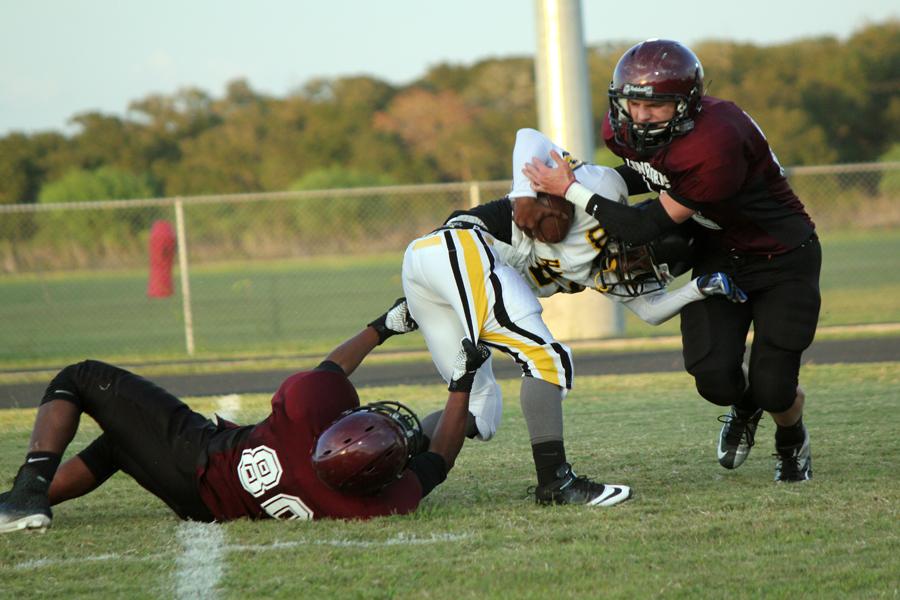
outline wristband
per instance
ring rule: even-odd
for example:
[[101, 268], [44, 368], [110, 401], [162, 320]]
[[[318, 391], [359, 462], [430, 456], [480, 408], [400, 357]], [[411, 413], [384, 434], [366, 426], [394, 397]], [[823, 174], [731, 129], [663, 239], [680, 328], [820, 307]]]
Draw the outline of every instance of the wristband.
[[448, 387], [448, 391], [455, 392], [470, 392], [473, 384], [476, 371], [472, 371], [466, 373], [457, 379], [451, 380], [451, 381]]
[[565, 199], [585, 210], [587, 209], [588, 203], [595, 193], [575, 180], [568, 185], [565, 194]]

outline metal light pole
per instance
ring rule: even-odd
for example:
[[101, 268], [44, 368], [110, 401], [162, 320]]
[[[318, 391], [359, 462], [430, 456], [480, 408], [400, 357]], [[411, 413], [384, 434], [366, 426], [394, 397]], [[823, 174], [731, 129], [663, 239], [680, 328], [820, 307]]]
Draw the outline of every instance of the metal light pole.
[[[537, 49], [535, 57], [537, 104], [540, 130], [575, 156], [589, 162], [593, 160], [594, 151], [589, 80], [583, 34], [581, 0], [535, 0], [536, 14]], [[621, 307], [595, 292], [588, 290], [574, 295], [561, 294], [542, 300], [545, 321], [555, 336], [563, 340], [587, 339], [620, 335], [625, 330]]]

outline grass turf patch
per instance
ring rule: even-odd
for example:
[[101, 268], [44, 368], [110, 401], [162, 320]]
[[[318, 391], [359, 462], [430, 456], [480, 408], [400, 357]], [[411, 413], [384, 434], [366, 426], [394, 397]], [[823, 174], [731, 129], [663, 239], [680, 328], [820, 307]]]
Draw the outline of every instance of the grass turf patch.
[[[805, 419], [811, 431], [815, 478], [799, 486], [773, 484], [773, 422], [763, 419], [752, 454], [740, 469], [728, 472], [717, 465], [714, 447], [721, 410], [696, 397], [688, 374], [582, 377], [564, 403], [568, 455], [578, 473], [633, 486], [636, 498], [614, 509], [536, 507], [525, 495], [534, 478], [526, 432], [517, 401], [518, 381], [503, 381], [507, 412], [497, 437], [489, 443], [468, 442], [447, 482], [426, 499], [416, 515], [359, 522], [234, 522], [221, 525], [227, 545], [222, 573], [210, 597], [493, 598], [602, 597], [606, 598], [887, 597], [898, 593], [897, 462], [896, 412], [900, 375], [897, 363], [805, 367], [800, 380], [809, 395]], [[172, 595], [182, 553], [177, 533], [180, 524], [163, 505], [121, 474], [92, 495], [57, 507], [54, 525], [45, 535], [0, 535], [0, 589], [10, 596], [158, 597]], [[0, 411], [0, 473], [6, 484], [23, 458], [34, 410]], [[443, 385], [363, 388], [363, 402], [393, 398], [412, 405], [421, 415], [443, 404]], [[255, 421], [268, 413], [268, 396], [242, 396], [240, 405], [207, 399], [190, 403], [203, 413], [226, 409], [243, 422]], [[98, 432], [87, 417], [72, 449], [85, 445]]]

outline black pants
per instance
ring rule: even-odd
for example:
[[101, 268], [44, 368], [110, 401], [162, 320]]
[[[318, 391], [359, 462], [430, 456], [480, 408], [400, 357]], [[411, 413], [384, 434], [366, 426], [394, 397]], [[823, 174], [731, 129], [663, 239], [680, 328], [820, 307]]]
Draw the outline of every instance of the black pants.
[[[687, 305], [682, 311], [681, 324], [685, 367], [694, 378], [699, 393], [710, 402], [724, 407], [734, 404], [753, 405], [771, 412], [783, 412], [791, 407], [795, 398], [802, 352], [812, 343], [817, 326], [820, 304], [819, 278], [822, 258], [820, 245], [815, 234], [810, 240], [786, 254], [774, 256], [737, 256], [718, 251], [704, 252], [694, 270], [694, 277], [721, 270], [733, 276], [735, 283], [748, 294], [748, 302], [736, 305], [721, 297], [713, 297]], [[749, 386], [746, 390], [742, 366], [748, 332], [752, 323], [754, 334], [749, 363]]]
[[181, 518], [212, 522], [213, 517], [198, 495], [196, 480], [197, 467], [206, 459], [206, 447], [217, 428], [209, 419], [193, 411], [179, 399], [146, 379], [119, 368], [101, 362], [88, 360], [65, 368], [50, 382], [42, 402], [59, 399], [72, 401], [97, 422], [104, 433], [79, 455], [99, 481], [103, 481], [119, 469], [130, 475], [144, 488], [161, 499]]

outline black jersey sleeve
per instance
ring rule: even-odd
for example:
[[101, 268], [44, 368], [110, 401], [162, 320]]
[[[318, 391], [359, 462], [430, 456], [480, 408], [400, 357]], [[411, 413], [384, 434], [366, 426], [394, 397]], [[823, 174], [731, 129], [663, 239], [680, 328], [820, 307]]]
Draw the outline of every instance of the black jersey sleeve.
[[492, 236], [498, 240], [507, 243], [511, 243], [512, 227], [512, 204], [509, 198], [503, 198], [466, 210], [454, 211], [447, 220], [445, 224], [455, 220], [472, 222], [476, 218]]
[[345, 374], [342, 368], [336, 363], [332, 361], [326, 360], [318, 365], [314, 370], [317, 371], [328, 371], [343, 374]]
[[422, 498], [426, 496], [438, 485], [446, 479], [448, 470], [446, 462], [439, 454], [429, 451], [420, 454], [412, 458], [407, 467], [417, 476], [422, 488]]
[[661, 234], [677, 227], [676, 223], [671, 219], [659, 201], [655, 201], [639, 206], [628, 206], [605, 198], [599, 195], [594, 194], [587, 203], [586, 211], [601, 223], [610, 234], [630, 244], [644, 244], [656, 238]]
[[643, 178], [637, 171], [628, 166], [623, 164], [615, 168], [625, 181], [627, 186], [629, 195], [634, 195], [647, 193], [652, 191]]

